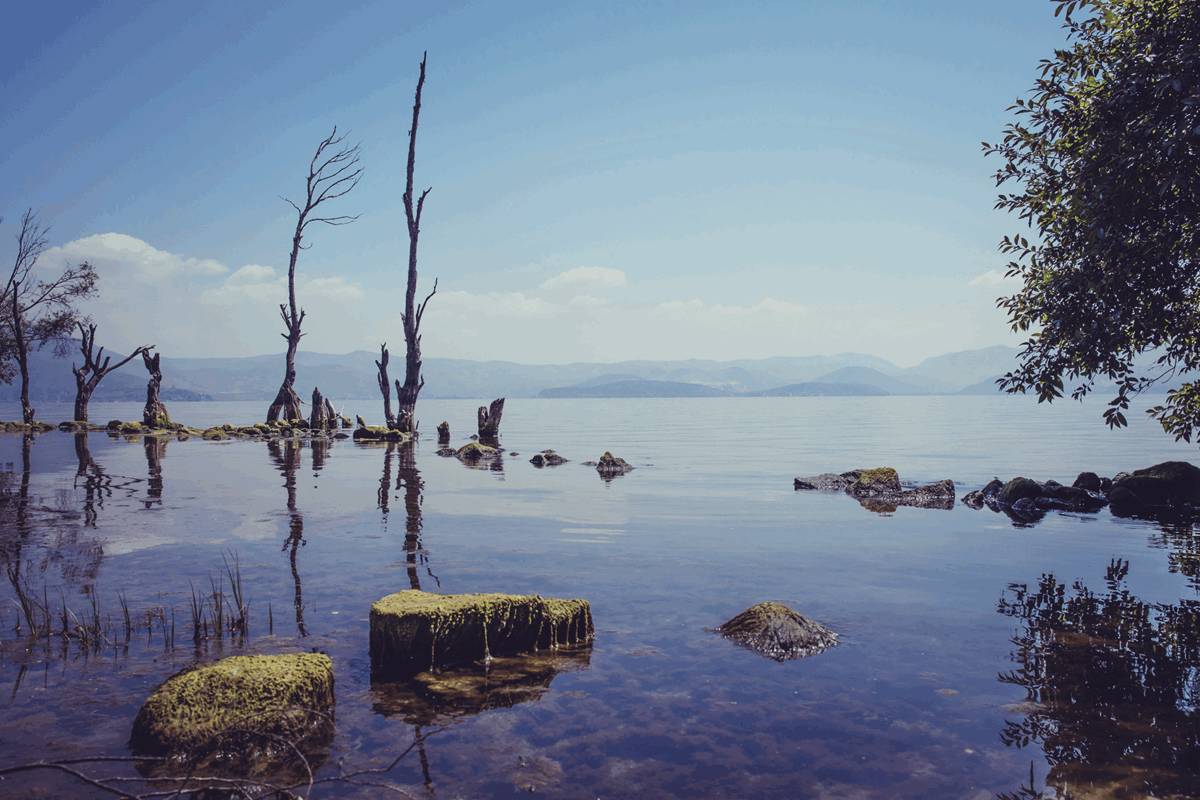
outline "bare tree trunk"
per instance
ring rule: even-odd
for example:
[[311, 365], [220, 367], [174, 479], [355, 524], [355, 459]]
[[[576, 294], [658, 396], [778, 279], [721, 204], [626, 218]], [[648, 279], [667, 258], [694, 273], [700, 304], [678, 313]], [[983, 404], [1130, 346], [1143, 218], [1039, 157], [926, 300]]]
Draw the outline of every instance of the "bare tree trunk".
[[499, 428], [505, 402], [505, 398], [499, 398], [491, 402], [490, 407], [480, 406], [477, 413], [478, 421], [478, 435], [481, 442], [497, 444], [499, 440]]
[[448, 445], [451, 437], [449, 425], [447, 421], [444, 421], [437, 426], [437, 435], [438, 443], [442, 445]]
[[29, 346], [25, 336], [24, 325], [24, 316], [20, 306], [18, 293], [14, 291], [12, 295], [12, 327], [15, 344], [15, 354], [18, 364], [21, 383], [21, 401], [23, 420], [25, 424], [33, 424], [36, 410], [31, 405], [29, 394], [30, 378], [28, 359]]
[[383, 399], [385, 420], [388, 428], [395, 428], [395, 417], [392, 410], [391, 399], [391, 385], [388, 373], [389, 351], [385, 342], [381, 346], [381, 358], [375, 361], [378, 371], [377, 380]]
[[148, 352], [143, 352], [142, 357], [150, 376], [148, 380], [146, 402], [143, 413], [143, 422], [147, 427], [156, 428], [168, 428], [171, 422], [169, 415], [165, 406], [160, 399], [160, 389], [162, 378], [160, 362], [160, 354], [156, 353], [152, 358]]
[[402, 318], [406, 347], [405, 378], [403, 384], [396, 382], [398, 408], [396, 428], [412, 433], [416, 431], [415, 406], [424, 381], [421, 375], [420, 325], [427, 303], [437, 291], [436, 279], [433, 289], [420, 304], [416, 304], [418, 251], [418, 244], [423, 206], [430, 189], [426, 187], [414, 204], [414, 181], [416, 146], [422, 92], [426, 73], [426, 58], [423, 53], [415, 95], [409, 139], [409, 145], [406, 176], [406, 189], [403, 197], [409, 238], [409, 252], [404, 314]]
[[83, 363], [81, 367], [72, 366], [77, 389], [74, 407], [75, 421], [88, 421], [88, 404], [96, 388], [104, 377], [140, 355], [144, 356], [154, 345], [139, 346], [129, 355], [115, 364], [110, 365], [111, 356], [104, 356], [104, 348], [94, 349], [96, 327], [94, 323], [86, 325], [80, 322], [77, 327], [81, 334], [81, 345], [80, 350], [83, 357]]
[[310, 422], [310, 428], [316, 430], [325, 430], [329, 425], [328, 411], [325, 398], [323, 397], [318, 388], [315, 387], [313, 391], [311, 409]]
[[361, 177], [358, 146], [343, 146], [344, 136], [338, 137], [336, 128], [319, 144], [310, 162], [303, 207], [290, 200], [286, 200], [298, 213], [289, 259], [288, 280], [288, 302], [278, 307], [286, 331], [280, 335], [288, 342], [285, 360], [285, 374], [279, 390], [267, 413], [267, 422], [277, 421], [281, 417], [289, 421], [303, 419], [301, 400], [294, 389], [296, 377], [295, 359], [302, 334], [302, 323], [307, 313], [297, 305], [295, 279], [299, 252], [306, 247], [302, 243], [305, 230], [309, 224], [317, 222], [335, 226], [347, 224], [356, 220], [356, 216], [309, 216], [313, 211], [324, 202], [345, 196], [356, 187]]
[[84, 381], [77, 377], [76, 381], [77, 385], [77, 390], [74, 405], [74, 420], [84, 422], [88, 421], [88, 407], [94, 387], [90, 386]]

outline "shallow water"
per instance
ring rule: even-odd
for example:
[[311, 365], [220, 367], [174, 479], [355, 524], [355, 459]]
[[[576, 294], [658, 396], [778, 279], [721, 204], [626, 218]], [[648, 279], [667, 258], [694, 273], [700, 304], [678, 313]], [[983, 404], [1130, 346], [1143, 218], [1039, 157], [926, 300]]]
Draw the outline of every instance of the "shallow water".
[[[387, 774], [374, 775], [417, 797], [589, 797], [1184, 797], [1200, 793], [1199, 538], [1190, 525], [1117, 519], [1108, 514], [1052, 514], [1029, 526], [983, 509], [867, 511], [846, 497], [792, 491], [793, 476], [889, 463], [914, 482], [953, 477], [961, 495], [996, 475], [1069, 481], [1084, 468], [1104, 475], [1195, 454], [1139, 418], [1127, 431], [1107, 432], [1095, 406], [1043, 406], [1006, 396], [643, 400], [513, 400], [505, 410], [503, 470], [473, 469], [434, 455], [433, 424], [447, 418], [458, 443], [473, 424], [476, 401], [421, 401], [425, 439], [412, 450], [351, 442], [165, 441], [49, 433], [32, 438], [0, 433], [0, 554], [35, 591], [83, 616], [94, 594], [103, 613], [119, 619], [118, 591], [126, 597], [137, 629], [128, 647], [31, 643], [14, 631], [20, 619], [10, 582], [0, 584], [0, 766], [45, 758], [128, 754], [129, 727], [145, 695], [177, 669], [224, 654], [321, 649], [334, 657], [337, 686], [336, 732], [317, 777], [384, 765], [420, 740]], [[408, 685], [371, 684], [367, 646], [368, 605], [383, 594], [418, 585], [434, 592], [500, 591], [589, 598], [598, 630], [594, 645], [527, 663], [515, 675], [500, 663], [485, 690], [457, 698], [418, 697]], [[801, 661], [776, 664], [707, 631], [744, 608], [767, 598], [782, 601], [839, 632], [839, 646]], [[232, 553], [241, 565], [251, 611], [249, 640], [192, 646], [189, 611], [192, 586], [206, 589]], [[90, 789], [65, 777], [41, 774], [0, 782], [0, 796], [88, 796]], [[265, 404], [177, 404], [174, 415], [192, 425], [257, 420]], [[608, 448], [638, 468], [608, 483], [581, 464]], [[313, 796], [384, 797], [376, 787], [326, 782]], [[138, 419], [138, 404], [94, 404], [93, 419]], [[556, 468], [534, 469], [527, 457], [550, 446], [573, 461]], [[138, 774], [122, 764], [100, 764], [90, 774]], [[62, 406], [38, 414], [51, 421], [71, 416]], [[163, 647], [169, 624], [174, 611], [176, 647]], [[163, 609], [147, 635], [145, 611]]]

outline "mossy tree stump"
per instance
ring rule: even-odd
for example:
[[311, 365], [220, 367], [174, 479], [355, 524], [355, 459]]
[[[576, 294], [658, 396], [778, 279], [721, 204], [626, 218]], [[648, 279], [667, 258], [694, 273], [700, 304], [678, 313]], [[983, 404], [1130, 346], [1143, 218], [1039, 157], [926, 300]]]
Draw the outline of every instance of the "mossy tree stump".
[[415, 590], [407, 590], [386, 596], [372, 605], [370, 616], [370, 652], [373, 674], [377, 676], [405, 676], [443, 667], [571, 644], [592, 640], [594, 631], [589, 602], [579, 599], [560, 599], [504, 594], [471, 594], [443, 595]]

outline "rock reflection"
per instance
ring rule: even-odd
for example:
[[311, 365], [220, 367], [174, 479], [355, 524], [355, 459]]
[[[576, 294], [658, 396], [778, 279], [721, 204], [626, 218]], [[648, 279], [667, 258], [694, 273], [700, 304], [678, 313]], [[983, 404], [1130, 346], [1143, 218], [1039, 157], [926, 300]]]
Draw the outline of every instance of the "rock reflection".
[[303, 515], [298, 508], [297, 501], [296, 475], [300, 462], [300, 440], [290, 438], [281, 440], [273, 439], [267, 441], [267, 445], [272, 461], [283, 477], [286, 494], [286, 507], [289, 519], [289, 531], [281, 549], [289, 554], [289, 560], [294, 586], [294, 596], [293, 600], [297, 630], [300, 637], [306, 637], [308, 633], [304, 618], [304, 609], [301, 578], [298, 568], [298, 548], [305, 546]]
[[[1013, 583], [999, 602], [998, 611], [1021, 622], [1013, 639], [1016, 668], [1000, 675], [999, 681], [1025, 688], [1024, 718], [1006, 722], [1000, 739], [1010, 747], [1040, 746], [1050, 767], [1045, 783], [1061, 798], [1103, 795], [1107, 797], [1191, 796], [1200, 781], [1200, 601], [1183, 600], [1176, 604], [1150, 604], [1133, 595], [1126, 584], [1129, 562], [1114, 560], [1107, 569], [1105, 592], [1097, 594], [1078, 581], [1068, 587], [1051, 574], [1044, 574], [1035, 588]], [[1032, 783], [1009, 797], [1035, 796]]]
[[400, 718], [408, 724], [425, 726], [445, 723], [493, 709], [509, 707], [538, 700], [547, 693], [552, 682], [559, 674], [587, 669], [590, 664], [591, 644], [585, 644], [511, 657], [493, 658], [487, 667], [475, 666], [419, 674], [407, 680], [394, 682], [373, 681], [371, 689], [373, 710], [380, 715]]

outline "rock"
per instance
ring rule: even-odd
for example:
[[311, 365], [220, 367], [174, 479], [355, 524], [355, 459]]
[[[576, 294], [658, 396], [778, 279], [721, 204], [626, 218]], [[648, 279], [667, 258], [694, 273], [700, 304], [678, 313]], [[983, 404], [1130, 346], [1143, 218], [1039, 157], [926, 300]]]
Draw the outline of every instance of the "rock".
[[1033, 499], [1039, 508], [1047, 510], [1060, 510], [1084, 512], [1093, 512], [1101, 509], [1108, 503], [1105, 498], [1082, 488], [1064, 486], [1053, 481], [1048, 481], [1043, 487], [1043, 494]]
[[235, 755], [244, 754], [248, 748], [279, 749], [281, 739], [298, 744], [318, 733], [331, 733], [334, 702], [334, 681], [331, 658], [325, 654], [306, 653], [285, 655], [230, 656], [212, 664], [182, 671], [162, 683], [143, 705], [134, 722], [131, 743], [138, 754], [192, 756], [217, 752]]
[[73, 421], [64, 421], [58, 424], [57, 429], [64, 432], [86, 432], [89, 427], [88, 421], [75, 420]]
[[1091, 492], [1098, 492], [1102, 490], [1102, 480], [1095, 472], [1081, 472], [1076, 478], [1072, 485], [1073, 487], [1085, 490]]
[[469, 594], [443, 595], [415, 590], [406, 590], [385, 597], [373, 604], [370, 613], [370, 653], [373, 675], [404, 676], [452, 665], [484, 660], [492, 656], [510, 655], [592, 640], [594, 630], [588, 601], [579, 599], [559, 599], [503, 594]]
[[948, 478], [937, 482], [900, 491], [898, 494], [885, 496], [887, 500], [903, 506], [938, 509], [949, 509], [953, 507], [956, 495], [954, 482]]
[[530, 463], [539, 468], [546, 466], [557, 466], [567, 462], [568, 460], [560, 456], [552, 448], [533, 455], [530, 460]]
[[472, 463], [482, 460], [495, 458], [499, 453], [497, 448], [475, 441], [471, 441], [459, 448], [454, 454], [461, 460], [465, 462]]
[[611, 479], [612, 477], [621, 476], [635, 468], [622, 459], [614, 456], [611, 452], [606, 451], [600, 458], [594, 467], [602, 477]]
[[1007, 482], [997, 494], [998, 501], [1007, 505], [1011, 505], [1024, 498], [1035, 498], [1043, 494], [1043, 486], [1034, 480], [1022, 477], [1016, 477]]
[[131, 421], [122, 423], [118, 429], [120, 433], [128, 435], [143, 433], [148, 429], [140, 422]]
[[225, 431], [219, 427], [213, 427], [204, 430], [201, 434], [203, 439], [211, 441], [217, 441], [224, 440], [228, 438]]
[[1170, 461], [1115, 477], [1109, 497], [1113, 507], [1113, 513], [1124, 516], [1161, 510], [1200, 507], [1200, 469], [1188, 462]]
[[361, 425], [353, 431], [353, 439], [357, 441], [386, 441], [401, 442], [408, 441], [412, 435], [400, 430], [383, 426], [371, 426]]
[[794, 478], [794, 490], [846, 491], [857, 480], [858, 474], [857, 470], [841, 474], [823, 473], [818, 475]]
[[963, 497], [963, 503], [972, 508], [979, 509], [985, 504], [992, 504], [1004, 485], [998, 478], [994, 478], [986, 484], [980, 489], [969, 493]]
[[801, 658], [819, 653], [837, 643], [837, 634], [822, 625], [807, 618], [783, 604], [775, 602], [762, 602], [747, 609], [715, 629], [723, 636], [766, 657], [779, 661]]
[[897, 495], [901, 490], [898, 472], [892, 467], [878, 467], [876, 468], [857, 470], [857, 475], [854, 481], [848, 488], [849, 493], [857, 497], [876, 497]]
[[440, 447], [436, 452], [437, 456], [448, 457], [455, 457], [458, 451], [451, 447]]
[[106, 429], [110, 431], [118, 431], [123, 423], [120, 419], [114, 419], [108, 421], [106, 425]]

